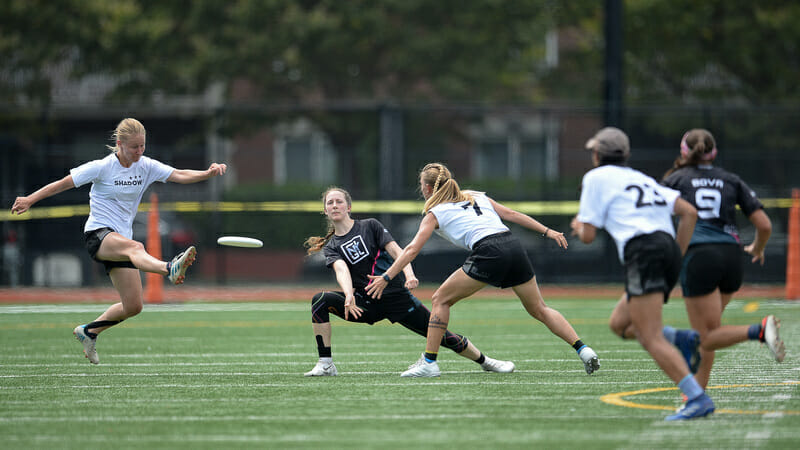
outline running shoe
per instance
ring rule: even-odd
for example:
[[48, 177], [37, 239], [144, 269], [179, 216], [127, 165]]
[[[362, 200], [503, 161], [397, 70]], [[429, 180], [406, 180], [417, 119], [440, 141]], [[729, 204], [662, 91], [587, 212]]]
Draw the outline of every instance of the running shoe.
[[441, 373], [436, 361], [429, 363], [426, 361], [423, 354], [418, 361], [410, 366], [408, 370], [404, 371], [401, 375], [401, 377], [438, 377]]
[[310, 371], [303, 374], [307, 377], [322, 376], [337, 376], [338, 372], [336, 366], [332, 362], [328, 363], [325, 363], [321, 361], [318, 361], [314, 368]]
[[92, 364], [99, 364], [99, 358], [95, 346], [96, 342], [96, 338], [92, 338], [87, 335], [85, 331], [85, 325], [79, 325], [72, 331], [78, 341], [82, 343], [84, 350], [85, 355], [89, 360]]
[[591, 374], [596, 371], [599, 370], [600, 366], [599, 360], [597, 354], [588, 346], [584, 345], [578, 353], [580, 357], [584, 364], [585, 370], [587, 374]]
[[785, 357], [785, 347], [784, 343], [780, 338], [778, 331], [780, 327], [780, 322], [774, 315], [767, 315], [762, 321], [762, 331], [760, 336], [760, 341], [766, 343], [769, 349], [772, 353], [777, 362], [782, 362]]
[[675, 413], [665, 418], [666, 421], [684, 420], [688, 420], [707, 416], [715, 411], [715, 406], [713, 400], [706, 394], [704, 393], [696, 398], [687, 402], [683, 407], [678, 409]]
[[485, 361], [481, 365], [482, 369], [488, 372], [503, 373], [509, 373], [513, 372], [515, 368], [515, 364], [510, 361], [505, 361], [493, 359], [485, 356]]
[[168, 276], [169, 281], [175, 284], [182, 284], [184, 280], [186, 271], [192, 264], [195, 260], [196, 254], [196, 250], [194, 246], [190, 246], [188, 249], [174, 257], [171, 263]]

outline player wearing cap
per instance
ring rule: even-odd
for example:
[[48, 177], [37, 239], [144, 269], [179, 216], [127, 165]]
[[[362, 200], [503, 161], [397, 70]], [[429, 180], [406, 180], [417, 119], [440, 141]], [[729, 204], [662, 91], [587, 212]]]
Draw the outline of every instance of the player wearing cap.
[[[752, 262], [764, 263], [764, 250], [771, 233], [771, 223], [755, 193], [736, 175], [713, 165], [718, 152], [713, 135], [705, 129], [692, 129], [685, 133], [680, 144], [680, 154], [664, 178], [663, 184], [679, 191], [682, 197], [695, 206], [698, 212], [698, 220], [683, 262], [680, 277], [685, 304], [692, 327], [700, 332], [702, 361], [695, 377], [701, 386], [706, 387], [709, 381], [715, 351], [748, 340], [764, 341], [778, 363], [784, 359], [785, 347], [778, 333], [779, 323], [774, 316], [768, 315], [759, 323], [751, 325], [721, 325], [721, 317], [724, 309], [742, 284], [743, 274], [742, 249], [752, 256]], [[754, 242], [742, 248], [736, 224], [737, 204], [756, 229]]]
[[[679, 192], [662, 186], [649, 176], [626, 166], [630, 153], [629, 139], [625, 133], [617, 128], [608, 127], [600, 130], [585, 145], [590, 152], [594, 168], [585, 174], [582, 182], [579, 211], [571, 223], [572, 232], [584, 243], [591, 243], [595, 238], [598, 229], [605, 229], [616, 242], [619, 258], [624, 267], [626, 296], [617, 308], [626, 312], [629, 316], [638, 341], [669, 378], [673, 380], [689, 400], [685, 408], [665, 419], [679, 420], [705, 416], [715, 411], [714, 403], [690, 373], [690, 369], [676, 348], [667, 341], [662, 333], [661, 310], [678, 278], [682, 254], [688, 246], [697, 216], [695, 208], [680, 197]], [[680, 216], [677, 235], [672, 222], [672, 214]]]

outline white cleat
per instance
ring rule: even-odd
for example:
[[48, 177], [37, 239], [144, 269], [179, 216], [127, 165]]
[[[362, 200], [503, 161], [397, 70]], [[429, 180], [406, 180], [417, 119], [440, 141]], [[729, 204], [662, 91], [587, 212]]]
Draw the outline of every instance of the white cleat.
[[401, 375], [401, 377], [438, 377], [441, 373], [437, 362], [428, 363], [422, 355], [419, 360], [410, 366], [408, 370], [404, 371]]
[[196, 250], [194, 246], [190, 246], [188, 249], [173, 258], [168, 275], [169, 281], [174, 284], [182, 284], [184, 280], [186, 271], [196, 259]]
[[96, 339], [94, 339], [85, 334], [85, 325], [79, 325], [72, 331], [78, 341], [82, 343], [84, 350], [85, 355], [89, 360], [92, 364], [99, 364], [99, 358], [95, 347]]
[[332, 362], [328, 363], [324, 363], [319, 361], [311, 371], [304, 373], [304, 376], [308, 377], [321, 376], [337, 376], [338, 372], [336, 366]]
[[769, 315], [764, 318], [762, 322], [763, 342], [766, 343], [769, 349], [772, 353], [777, 362], [782, 362], [785, 357], [785, 343], [780, 339], [778, 331], [780, 327], [780, 321], [772, 315]]
[[584, 346], [579, 353], [579, 355], [584, 364], [585, 370], [587, 374], [591, 374], [596, 371], [599, 370], [600, 366], [599, 360], [597, 355], [589, 346]]
[[509, 361], [496, 360], [485, 356], [485, 361], [481, 365], [482, 369], [488, 372], [503, 373], [509, 373], [513, 372], [515, 368], [515, 364], [513, 362]]

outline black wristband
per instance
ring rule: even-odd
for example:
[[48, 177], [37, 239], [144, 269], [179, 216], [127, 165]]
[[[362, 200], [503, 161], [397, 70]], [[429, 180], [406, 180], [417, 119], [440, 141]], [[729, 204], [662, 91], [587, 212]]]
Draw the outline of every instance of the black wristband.
[[547, 235], [550, 230], [549, 228], [546, 228], [546, 230], [542, 235], [543, 237], [547, 237]]
[[389, 274], [385, 273], [381, 276], [387, 283], [391, 281], [391, 278], [387, 275]]

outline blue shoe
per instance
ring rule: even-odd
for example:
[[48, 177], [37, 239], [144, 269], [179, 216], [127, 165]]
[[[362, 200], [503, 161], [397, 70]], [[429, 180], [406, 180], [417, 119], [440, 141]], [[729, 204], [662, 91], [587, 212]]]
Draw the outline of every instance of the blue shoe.
[[700, 348], [700, 337], [698, 332], [694, 330], [679, 330], [676, 335], [676, 346], [680, 351], [686, 361], [691, 373], [695, 374], [699, 367], [701, 361]]
[[665, 418], [666, 421], [684, 420], [688, 420], [696, 418], [704, 417], [711, 414], [715, 411], [715, 406], [712, 399], [706, 394], [704, 393], [696, 398], [687, 402], [684, 406], [675, 413]]

